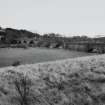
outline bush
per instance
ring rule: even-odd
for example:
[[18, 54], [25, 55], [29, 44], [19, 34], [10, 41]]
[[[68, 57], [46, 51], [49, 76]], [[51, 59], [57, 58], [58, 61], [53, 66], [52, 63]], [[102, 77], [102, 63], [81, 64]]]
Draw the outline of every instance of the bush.
[[40, 101], [39, 97], [40, 98], [39, 96], [38, 98], [39, 95], [37, 91], [36, 92], [36, 88], [34, 88], [34, 84], [32, 80], [29, 76], [19, 72], [15, 72], [10, 70], [8, 71], [8, 75], [6, 75], [6, 78], [10, 86], [12, 86], [11, 89], [12, 87], [12, 91], [10, 91], [8, 96], [9, 100], [8, 102], [11, 103], [8, 105], [39, 105]]
[[16, 61], [11, 65], [14, 66], [18, 66], [22, 63], [20, 61]]

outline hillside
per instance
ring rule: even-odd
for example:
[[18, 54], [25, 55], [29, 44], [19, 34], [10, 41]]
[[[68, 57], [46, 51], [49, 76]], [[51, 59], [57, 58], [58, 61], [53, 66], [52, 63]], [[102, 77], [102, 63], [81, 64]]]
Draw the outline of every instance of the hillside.
[[59, 48], [71, 50], [87, 52], [94, 53], [92, 52], [97, 53], [105, 53], [105, 37], [91, 38], [87, 36], [77, 36], [67, 37], [63, 37], [65, 36], [57, 33], [49, 33], [43, 34], [43, 35], [38, 33], [34, 33], [30, 31], [22, 29], [5, 28], [1, 28], [0, 31], [0, 48], [9, 47], [21, 48], [34, 47], [41, 47], [52, 48], [56, 48], [60, 49]]
[[36, 64], [25, 65], [21, 65], [17, 67], [12, 67], [1, 68], [0, 71], [0, 104], [3, 105], [105, 105], [105, 55], [94, 55], [96, 56], [85, 57], [81, 57], [59, 61], [42, 63]]

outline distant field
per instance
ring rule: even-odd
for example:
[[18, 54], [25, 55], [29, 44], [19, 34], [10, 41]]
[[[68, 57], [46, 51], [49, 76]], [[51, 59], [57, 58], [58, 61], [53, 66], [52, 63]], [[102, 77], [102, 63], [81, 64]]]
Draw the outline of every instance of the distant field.
[[63, 59], [78, 57], [90, 55], [94, 55], [92, 54], [91, 54], [83, 52], [72, 51], [61, 49], [54, 49], [38, 48], [30, 48], [26, 49], [18, 48], [1, 48], [0, 51], [0, 67], [8, 66], [13, 64], [14, 62], [19, 60], [19, 62], [20, 60], [22, 64], [28, 64], [42, 62], [49, 61], [53, 61]]

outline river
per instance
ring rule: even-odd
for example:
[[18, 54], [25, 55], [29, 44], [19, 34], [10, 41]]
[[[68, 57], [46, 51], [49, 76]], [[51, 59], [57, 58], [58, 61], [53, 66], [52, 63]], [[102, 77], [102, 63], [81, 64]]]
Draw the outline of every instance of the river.
[[26, 49], [20, 48], [0, 48], [0, 67], [3, 67], [12, 65], [14, 62], [19, 61], [22, 63], [20, 64], [27, 64], [36, 63], [50, 61], [58, 60], [63, 59], [72, 58], [84, 56], [93, 55], [93, 53], [89, 53], [83, 52], [73, 51], [62, 49], [55, 49], [39, 48], [30, 48]]

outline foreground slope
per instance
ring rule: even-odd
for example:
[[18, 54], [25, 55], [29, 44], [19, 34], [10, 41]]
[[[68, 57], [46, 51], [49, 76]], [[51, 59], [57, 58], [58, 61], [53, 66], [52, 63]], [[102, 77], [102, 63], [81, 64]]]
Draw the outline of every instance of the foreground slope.
[[[1, 68], [0, 71], [0, 104], [3, 105], [105, 105], [105, 55], [94, 55], [96, 56], [82, 57], [81, 57], [59, 61], [42, 63], [36, 64], [25, 65], [21, 65], [17, 67], [11, 67]], [[24, 103], [25, 98], [27, 101], [27, 103]], [[26, 89], [28, 91], [23, 91]], [[29, 83], [31, 83], [32, 82], [31, 86]], [[22, 81], [25, 80], [26, 82]], [[22, 85], [25, 84], [24, 86]], [[23, 87], [26, 86], [25, 88]]]

